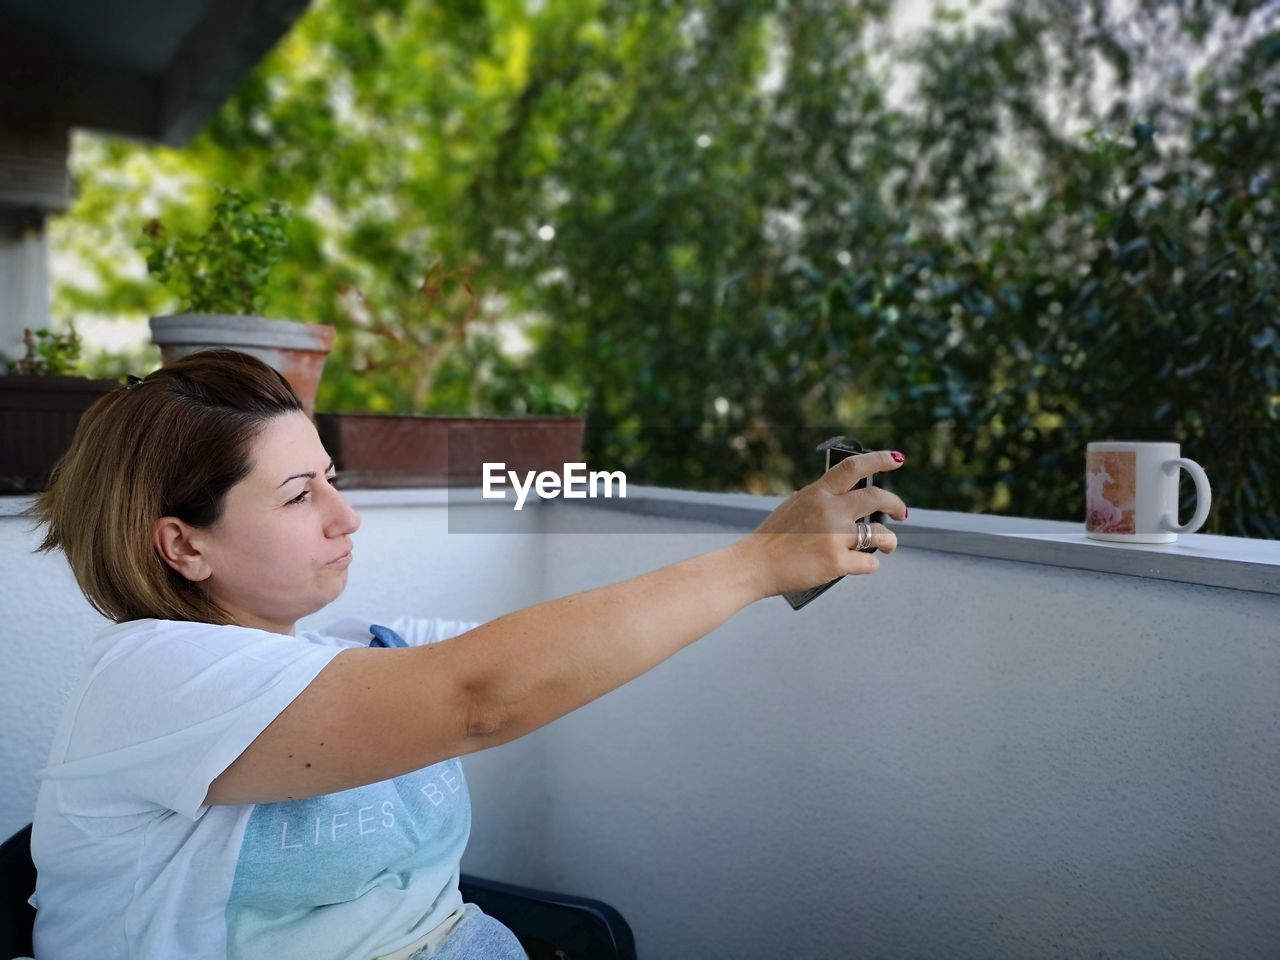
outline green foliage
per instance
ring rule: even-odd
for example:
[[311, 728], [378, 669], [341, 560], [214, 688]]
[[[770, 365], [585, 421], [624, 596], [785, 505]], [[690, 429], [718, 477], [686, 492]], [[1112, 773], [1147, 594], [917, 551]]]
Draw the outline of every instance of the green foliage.
[[45, 329], [34, 331], [24, 327], [25, 356], [9, 364], [9, 373], [23, 375], [60, 376], [75, 376], [79, 367], [81, 347], [80, 337], [74, 329], [65, 334], [58, 333]]
[[149, 341], [130, 349], [118, 349], [104, 350], [86, 355], [81, 362], [81, 368], [85, 376], [92, 378], [122, 380], [128, 375], [140, 375], [157, 368], [163, 363], [160, 348]]
[[[438, 261], [429, 267], [419, 283], [413, 289], [397, 289], [383, 295], [380, 301], [372, 301], [356, 286], [341, 292], [351, 330], [358, 330], [366, 340], [361, 366], [352, 371], [359, 378], [367, 378], [389, 365], [411, 376], [406, 386], [413, 408], [420, 408], [426, 405], [447, 362], [454, 353], [464, 346], [471, 331], [485, 322], [484, 307], [470, 280], [472, 268], [447, 270]], [[375, 398], [371, 408], [379, 409]]]
[[[948, 6], [914, 37], [892, 39], [884, 29], [892, 4], [811, 0], [616, 4], [612, 2], [413, 4], [383, 0], [319, 0], [188, 150], [176, 152], [80, 137], [76, 143], [77, 205], [54, 236], [90, 264], [100, 286], [59, 283], [61, 308], [144, 314], [151, 298], [119, 258], [102, 254], [147, 201], [176, 223], [201, 214], [197, 186], [225, 182], [289, 202], [295, 213], [273, 300], [286, 315], [334, 323], [340, 334], [318, 397], [320, 408], [489, 413], [588, 411], [587, 458], [650, 484], [781, 493], [813, 479], [820, 464], [812, 446], [836, 431], [910, 455], [892, 481], [913, 506], [1082, 521], [1084, 444], [1097, 439], [1173, 439], [1207, 468], [1215, 492], [1208, 532], [1280, 538], [1280, 174], [1280, 44], [1267, 3], [1218, 0], [1179, 5], [1140, 0], [1122, 17], [1107, 5], [1045, 0], [1007, 5], [978, 22]], [[465, 272], [482, 308], [473, 316], [457, 289], [429, 309], [415, 309], [419, 280], [435, 263]], [[350, 290], [360, 289], [368, 309], [352, 309]], [[175, 180], [186, 194], [162, 200]]]
[[250, 200], [236, 190], [220, 186], [209, 225], [202, 232], [175, 236], [157, 219], [149, 220], [137, 240], [137, 248], [145, 254], [148, 273], [178, 297], [180, 312], [253, 315], [259, 311], [272, 270], [281, 257], [286, 244], [287, 211], [281, 203], [271, 202], [263, 209], [255, 209]]

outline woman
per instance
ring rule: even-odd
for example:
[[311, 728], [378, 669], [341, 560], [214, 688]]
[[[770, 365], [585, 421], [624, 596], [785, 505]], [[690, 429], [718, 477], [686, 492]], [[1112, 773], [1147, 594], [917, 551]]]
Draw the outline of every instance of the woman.
[[[232, 350], [196, 353], [102, 398], [90, 409], [31, 514], [45, 528], [41, 550], [62, 549], [89, 603], [114, 622], [92, 645], [53, 742], [37, 800], [31, 849], [37, 866], [35, 957], [174, 958], [526, 958], [514, 934], [459, 895], [459, 865], [470, 829], [470, 805], [459, 757], [527, 734], [646, 672], [757, 599], [812, 586], [843, 574], [873, 574], [880, 563], [852, 522], [877, 510], [905, 520], [906, 505], [883, 488], [852, 490], [859, 478], [899, 467], [902, 455], [879, 452], [848, 458], [782, 503], [754, 532], [731, 545], [628, 580], [537, 605], [482, 624], [405, 617], [385, 625], [342, 620], [325, 630], [295, 634], [295, 623], [337, 599], [346, 584], [359, 518], [332, 484], [333, 464], [287, 382], [266, 364]], [[878, 523], [870, 529], [874, 548], [893, 553], [897, 538]]]

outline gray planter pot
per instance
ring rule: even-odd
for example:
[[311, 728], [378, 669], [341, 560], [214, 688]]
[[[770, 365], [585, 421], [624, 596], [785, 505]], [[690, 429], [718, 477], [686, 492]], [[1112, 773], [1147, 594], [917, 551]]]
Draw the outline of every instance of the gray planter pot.
[[160, 347], [164, 363], [168, 363], [201, 349], [224, 347], [244, 352], [259, 358], [282, 374], [297, 393], [308, 415], [313, 415], [316, 390], [336, 332], [332, 326], [241, 315], [213, 314], [179, 314], [150, 318], [153, 343]]

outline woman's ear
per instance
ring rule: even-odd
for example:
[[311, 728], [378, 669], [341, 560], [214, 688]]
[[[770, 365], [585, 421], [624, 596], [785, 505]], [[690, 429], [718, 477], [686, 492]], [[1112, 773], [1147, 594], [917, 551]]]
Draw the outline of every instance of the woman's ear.
[[153, 539], [154, 546], [166, 563], [190, 581], [197, 582], [207, 579], [212, 573], [207, 560], [197, 545], [191, 538], [195, 531], [192, 527], [175, 517], [164, 517], [156, 522]]

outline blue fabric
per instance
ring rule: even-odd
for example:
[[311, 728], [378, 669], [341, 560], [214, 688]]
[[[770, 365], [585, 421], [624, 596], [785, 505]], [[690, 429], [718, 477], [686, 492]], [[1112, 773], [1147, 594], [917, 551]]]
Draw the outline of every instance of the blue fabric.
[[528, 956], [513, 933], [501, 923], [481, 910], [474, 904], [467, 904], [467, 914], [450, 933], [433, 954], [427, 946], [411, 955], [410, 960], [513, 960], [529, 960]]
[[408, 643], [395, 631], [382, 625], [372, 624], [369, 629], [373, 637], [368, 646], [375, 647], [406, 647]]

